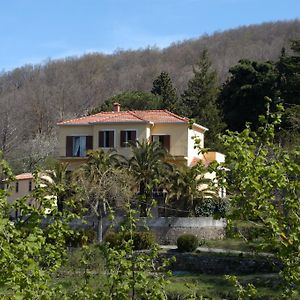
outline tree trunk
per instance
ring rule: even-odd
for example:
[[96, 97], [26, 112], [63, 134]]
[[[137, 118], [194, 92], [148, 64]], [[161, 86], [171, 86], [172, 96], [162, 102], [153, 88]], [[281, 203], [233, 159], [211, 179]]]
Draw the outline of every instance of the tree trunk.
[[99, 215], [97, 218], [98, 223], [97, 226], [97, 239], [98, 243], [102, 242], [103, 240], [103, 220], [102, 215]]
[[103, 220], [101, 206], [99, 203], [98, 207], [97, 226], [97, 239], [98, 243], [102, 242], [103, 240]]
[[142, 180], [140, 183], [140, 216], [142, 217], [146, 217], [147, 215], [147, 198], [145, 184]]

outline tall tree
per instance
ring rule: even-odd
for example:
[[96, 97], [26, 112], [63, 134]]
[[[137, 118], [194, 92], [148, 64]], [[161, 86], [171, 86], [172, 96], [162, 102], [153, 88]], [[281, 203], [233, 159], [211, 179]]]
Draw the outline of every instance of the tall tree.
[[283, 98], [286, 104], [291, 104], [300, 105], [300, 40], [295, 40], [291, 42], [291, 49], [295, 52], [291, 55], [286, 55], [286, 51], [283, 49], [281, 56], [277, 64], [277, 68], [279, 72], [279, 83], [282, 95]]
[[112, 151], [106, 152], [102, 150], [96, 151], [89, 151], [87, 162], [81, 166], [81, 168], [75, 173], [74, 180], [79, 186], [78, 196], [84, 203], [86, 207], [88, 207], [90, 213], [97, 218], [97, 238], [99, 242], [102, 241], [103, 231], [103, 218], [110, 210], [120, 206], [120, 203], [132, 196], [130, 188], [131, 182], [130, 177], [123, 168], [123, 170], [118, 167], [120, 156], [113, 152]]
[[300, 138], [300, 40], [295, 40], [291, 42], [291, 48], [294, 52], [290, 55], [286, 54], [285, 48], [283, 48], [280, 58], [276, 65], [279, 75], [279, 86], [286, 110], [283, 116], [282, 131], [281, 129], [280, 137], [281, 141], [285, 147], [290, 147], [294, 145], [298, 145]]
[[224, 84], [219, 97], [219, 101], [223, 111], [224, 119], [230, 130], [235, 130], [239, 131], [243, 130], [246, 122], [251, 122], [253, 128], [257, 128], [258, 124], [258, 116], [264, 113], [265, 107], [264, 109], [265, 103], [264, 98], [267, 96], [271, 98], [276, 102], [279, 98], [280, 93], [277, 84], [277, 80], [278, 76], [275, 65], [271, 62], [259, 62], [247, 60], [240, 60], [238, 64], [229, 70], [231, 76]]
[[151, 92], [152, 94], [157, 95], [161, 97], [161, 104], [160, 108], [162, 109], [166, 109], [170, 111], [177, 112], [178, 108], [178, 101], [177, 92], [172, 83], [172, 81], [168, 73], [166, 72], [161, 72], [161, 74], [154, 80], [153, 85]]
[[202, 125], [209, 128], [209, 131], [207, 135], [207, 146], [214, 148], [217, 146], [217, 135], [223, 128], [223, 124], [221, 119], [220, 112], [217, 106], [217, 99], [219, 91], [217, 85], [217, 76], [216, 71], [212, 69], [211, 62], [209, 61], [207, 49], [202, 52], [202, 53], [198, 62], [193, 68], [194, 77], [188, 82], [188, 86], [182, 96], [183, 111], [185, 111], [188, 117], [193, 118]]

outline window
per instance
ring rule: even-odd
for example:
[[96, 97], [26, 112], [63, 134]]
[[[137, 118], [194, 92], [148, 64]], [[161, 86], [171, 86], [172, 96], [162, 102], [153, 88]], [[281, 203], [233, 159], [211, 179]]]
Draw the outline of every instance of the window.
[[32, 181], [29, 181], [29, 189], [28, 187], [30, 193], [32, 190]]
[[15, 189], [16, 193], [20, 192], [19, 191], [19, 182], [16, 182]]
[[152, 141], [159, 142], [166, 150], [170, 151], [170, 135], [152, 135]]
[[123, 147], [129, 147], [132, 142], [133, 144], [136, 140], [136, 130], [124, 130], [126, 131], [121, 131], [120, 142], [120, 146]]
[[104, 131], [99, 131], [99, 147], [104, 148], [114, 148], [114, 131], [112, 130], [106, 130]]
[[66, 156], [71, 157], [85, 157], [86, 155], [87, 150], [89, 150], [93, 149], [93, 137], [91, 136], [67, 136], [66, 139]]

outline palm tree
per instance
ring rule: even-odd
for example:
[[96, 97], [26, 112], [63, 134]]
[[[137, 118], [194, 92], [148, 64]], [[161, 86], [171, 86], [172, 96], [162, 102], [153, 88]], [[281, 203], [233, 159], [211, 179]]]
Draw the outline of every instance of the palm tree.
[[201, 205], [201, 200], [209, 198], [215, 198], [217, 195], [217, 189], [214, 185], [211, 179], [205, 177], [207, 170], [200, 161], [199, 163], [192, 167], [183, 166], [176, 169], [170, 177], [167, 189], [168, 190], [167, 197], [167, 203], [174, 199], [176, 202], [176, 207], [180, 209], [184, 213], [195, 215], [195, 210], [197, 205]]
[[128, 169], [130, 174], [135, 178], [139, 194], [140, 206], [140, 214], [144, 217], [148, 215], [148, 208], [150, 208], [153, 199], [152, 194], [154, 188], [159, 188], [162, 182], [162, 179], [167, 172], [172, 169], [170, 164], [166, 163], [165, 159], [167, 154], [166, 150], [157, 142], [150, 142], [146, 140], [141, 141], [143, 142], [136, 141], [136, 143], [131, 146], [132, 152], [132, 157], [128, 161]]
[[53, 170], [48, 170], [44, 171], [40, 174], [40, 178], [41, 182], [45, 187], [48, 194], [57, 198], [57, 207], [58, 211], [63, 212], [64, 206], [67, 199], [71, 197], [74, 193], [74, 186], [71, 185], [70, 174], [68, 170], [68, 163], [56, 162], [54, 166]]

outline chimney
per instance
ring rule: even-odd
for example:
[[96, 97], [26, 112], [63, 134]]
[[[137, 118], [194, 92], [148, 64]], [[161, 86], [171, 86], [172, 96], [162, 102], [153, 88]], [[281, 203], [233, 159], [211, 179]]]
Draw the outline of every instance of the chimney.
[[114, 104], [113, 102], [113, 111], [116, 112], [120, 112], [120, 109], [121, 107], [119, 103], [115, 102]]

